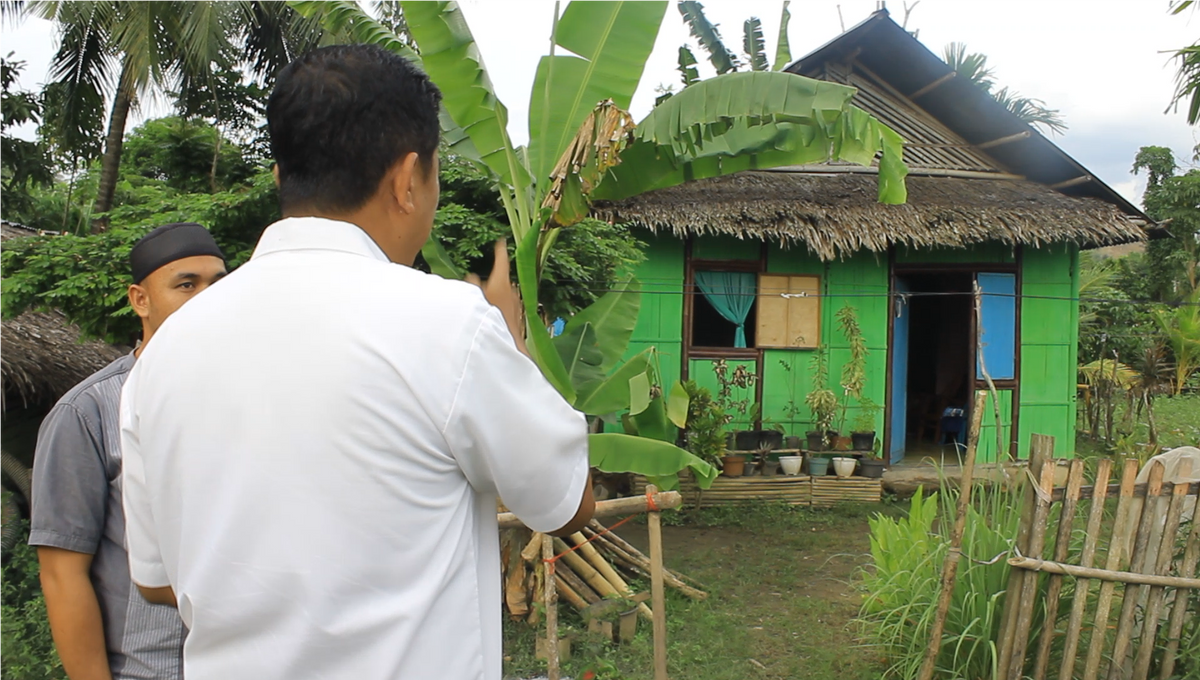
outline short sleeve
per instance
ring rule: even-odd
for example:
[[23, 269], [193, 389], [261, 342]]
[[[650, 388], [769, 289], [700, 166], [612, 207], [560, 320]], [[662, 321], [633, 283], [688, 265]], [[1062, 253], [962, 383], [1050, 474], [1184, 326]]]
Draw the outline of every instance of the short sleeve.
[[146, 587], [164, 587], [170, 585], [162, 559], [151, 509], [151, 500], [145, 474], [145, 465], [140, 446], [140, 436], [136, 405], [136, 367], [124, 387], [120, 409], [120, 427], [123, 464], [122, 471], [123, 502], [126, 524], [126, 535], [131, 577], [134, 583]]
[[40, 427], [36, 446], [32, 479], [31, 526], [29, 541], [30, 545], [54, 547], [81, 553], [95, 554], [103, 534], [109, 486], [101, 435], [97, 419], [90, 419], [72, 403], [59, 403], [51, 410]]
[[511, 511], [534, 531], [553, 531], [567, 524], [578, 510], [588, 476], [587, 426], [585, 417], [571, 407], [545, 379], [535, 364], [517, 350], [498, 310], [489, 309], [474, 338], [444, 432], [454, 456], [472, 486], [480, 491], [495, 491]]

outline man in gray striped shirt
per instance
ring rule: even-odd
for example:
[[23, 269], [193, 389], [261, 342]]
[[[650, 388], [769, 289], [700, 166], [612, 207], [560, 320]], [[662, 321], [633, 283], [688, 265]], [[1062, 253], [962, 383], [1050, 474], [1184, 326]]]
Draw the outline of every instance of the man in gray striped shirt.
[[37, 546], [43, 587], [53, 638], [70, 680], [172, 680], [182, 677], [182, 652], [185, 630], [176, 608], [146, 602], [131, 581], [127, 556], [121, 485], [121, 457], [118, 415], [122, 387], [140, 351], [166, 319], [192, 297], [226, 275], [224, 256], [208, 231], [199, 224], [184, 223], [161, 226], [137, 242], [130, 255], [134, 284], [128, 288], [129, 302], [142, 320], [143, 333], [140, 347], [84, 380], [58, 402], [40, 426], [34, 463], [30, 544]]

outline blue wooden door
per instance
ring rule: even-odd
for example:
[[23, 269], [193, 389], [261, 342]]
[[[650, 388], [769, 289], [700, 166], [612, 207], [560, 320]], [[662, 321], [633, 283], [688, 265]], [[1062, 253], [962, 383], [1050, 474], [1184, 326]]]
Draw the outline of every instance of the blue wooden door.
[[[976, 276], [981, 292], [981, 326], [979, 330], [980, 340], [983, 345], [983, 361], [992, 380], [1015, 380], [1016, 334], [1016, 275], [1011, 273], [986, 273], [980, 272]], [[977, 362], [976, 379], [983, 379], [983, 366]]]
[[906, 440], [908, 359], [909, 345], [909, 324], [910, 314], [907, 293], [911, 290], [904, 280], [897, 278], [895, 282], [895, 294], [892, 312], [895, 316], [891, 349], [892, 355], [890, 399], [891, 400], [890, 445], [889, 457], [892, 465], [904, 458]]

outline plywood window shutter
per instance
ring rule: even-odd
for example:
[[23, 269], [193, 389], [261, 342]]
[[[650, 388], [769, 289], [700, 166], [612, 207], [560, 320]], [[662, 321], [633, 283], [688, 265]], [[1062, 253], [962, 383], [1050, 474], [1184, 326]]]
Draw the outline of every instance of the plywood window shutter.
[[763, 348], [816, 348], [820, 343], [820, 317], [819, 276], [803, 275], [759, 274], [756, 346]]

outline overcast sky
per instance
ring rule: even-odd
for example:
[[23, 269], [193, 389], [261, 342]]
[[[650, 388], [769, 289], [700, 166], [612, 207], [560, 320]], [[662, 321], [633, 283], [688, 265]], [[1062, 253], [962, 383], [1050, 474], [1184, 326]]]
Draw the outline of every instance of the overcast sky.
[[[1200, 31], [1200, 14], [1168, 15], [1168, 0], [918, 0], [906, 27], [919, 31], [918, 38], [938, 55], [950, 41], [966, 42], [970, 51], [987, 54], [999, 86], [1007, 86], [1061, 111], [1070, 129], [1054, 141], [1097, 176], [1138, 205], [1146, 178], [1129, 173], [1133, 159], [1140, 145], [1170, 146], [1182, 161], [1190, 162], [1193, 147], [1200, 142], [1200, 130], [1187, 125], [1182, 112], [1163, 114], [1173, 92], [1175, 68], [1165, 51], [1194, 43]], [[498, 94], [511, 113], [510, 132], [516, 144], [526, 141], [528, 101], [537, 61], [548, 50], [554, 0], [463, 0], [462, 4]], [[793, 57], [800, 57], [836, 37], [844, 28], [852, 28], [878, 7], [876, 0], [794, 0], [789, 33]], [[678, 46], [689, 40], [687, 30], [672, 2], [632, 107], [635, 120], [639, 120], [651, 109], [656, 86], [679, 83], [675, 68]], [[20, 84], [30, 90], [44, 82], [56, 41], [52, 25], [32, 19], [16, 27], [6, 25], [0, 32], [0, 51], [29, 64]], [[760, 17], [772, 62], [782, 0], [708, 0], [705, 14], [718, 25], [728, 46], [740, 47], [743, 21], [750, 16]], [[167, 113], [163, 102], [146, 104], [137, 119]], [[896, 22], [904, 22], [904, 3], [893, 0], [886, 5]], [[701, 76], [714, 74], [704, 62]]]

